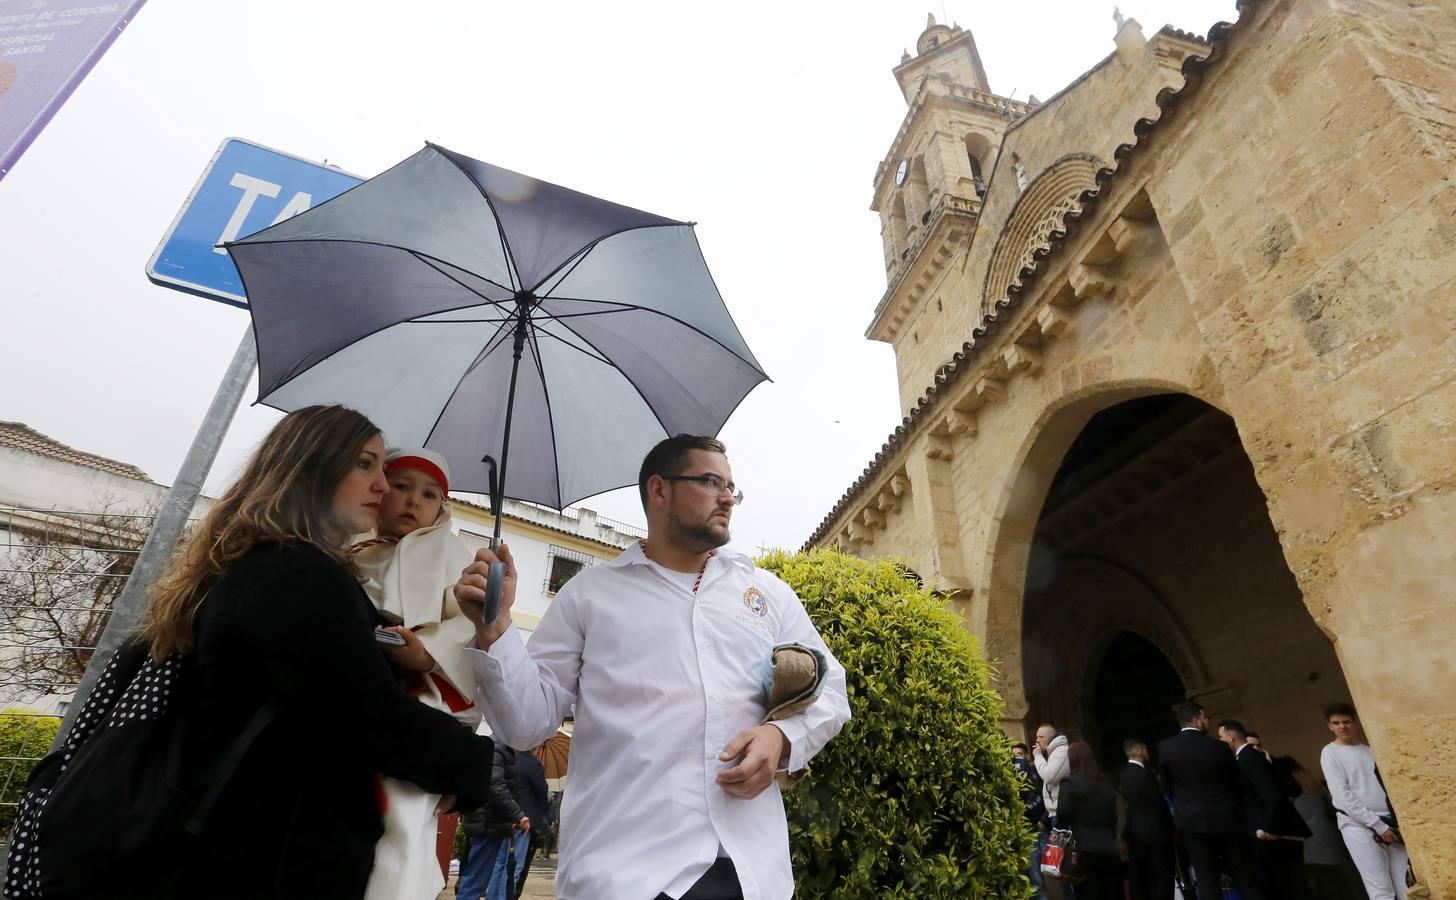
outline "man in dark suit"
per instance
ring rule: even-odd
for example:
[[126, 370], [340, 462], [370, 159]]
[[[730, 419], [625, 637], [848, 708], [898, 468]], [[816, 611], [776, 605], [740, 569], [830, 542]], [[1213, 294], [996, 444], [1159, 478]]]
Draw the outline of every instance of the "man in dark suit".
[[1156, 776], [1149, 768], [1149, 752], [1146, 744], [1135, 738], [1123, 742], [1128, 762], [1119, 779], [1119, 789], [1125, 801], [1126, 813], [1122, 837], [1128, 849], [1130, 883], [1133, 900], [1171, 900], [1173, 889], [1173, 820]]
[[1222, 875], [1229, 874], [1244, 891], [1245, 900], [1269, 900], [1260, 889], [1250, 840], [1246, 834], [1242, 811], [1239, 769], [1227, 747], [1205, 733], [1209, 721], [1201, 705], [1184, 701], [1173, 708], [1182, 729], [1179, 734], [1164, 740], [1159, 747], [1159, 771], [1165, 792], [1172, 799], [1175, 825], [1183, 840], [1195, 871], [1198, 900], [1219, 900]]
[[1247, 731], [1238, 720], [1220, 721], [1218, 728], [1219, 737], [1232, 751], [1242, 777], [1244, 815], [1247, 832], [1254, 840], [1253, 847], [1262, 889], [1268, 898], [1295, 897], [1297, 873], [1302, 863], [1302, 839], [1310, 837], [1311, 831], [1279, 785], [1271, 763], [1261, 750], [1247, 741]]

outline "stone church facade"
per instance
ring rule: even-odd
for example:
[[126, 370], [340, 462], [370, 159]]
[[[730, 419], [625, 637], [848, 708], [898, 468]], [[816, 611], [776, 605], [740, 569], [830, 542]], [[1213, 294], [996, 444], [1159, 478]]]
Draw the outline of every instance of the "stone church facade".
[[1049, 719], [1113, 757], [1129, 734], [1154, 739], [1174, 728], [1167, 706], [1185, 695], [1260, 732], [1267, 747], [1317, 772], [1325, 702], [1350, 699], [1358, 706], [1422, 877], [1434, 896], [1456, 896], [1456, 859], [1444, 827], [1456, 788], [1456, 325], [1456, 8], [1449, 3], [1379, 0], [1243, 0], [1237, 23], [1215, 25], [1205, 37], [1119, 19], [1113, 53], [1053, 98], [1024, 105], [992, 93], [970, 31], [932, 22], [894, 71], [910, 108], [874, 178], [888, 282], [866, 335], [894, 345], [904, 420], [808, 541], [865, 557], [898, 556], [959, 613], [997, 667], [1008, 735]]

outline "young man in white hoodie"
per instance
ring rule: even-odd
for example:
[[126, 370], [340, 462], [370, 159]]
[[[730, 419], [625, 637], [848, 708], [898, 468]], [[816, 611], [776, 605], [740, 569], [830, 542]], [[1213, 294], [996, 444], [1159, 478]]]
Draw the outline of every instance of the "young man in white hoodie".
[[1055, 826], [1057, 811], [1057, 801], [1061, 783], [1069, 776], [1068, 739], [1051, 724], [1043, 724], [1038, 729], [1035, 740], [1034, 761], [1038, 774], [1043, 783], [1043, 797], [1048, 815]]
[[1386, 792], [1379, 775], [1371, 749], [1363, 740], [1363, 733], [1354, 706], [1338, 702], [1325, 709], [1327, 724], [1335, 739], [1321, 752], [1321, 765], [1337, 815], [1341, 835], [1361, 876], [1370, 900], [1404, 900], [1407, 892], [1405, 877], [1409, 858]]
[[[1037, 729], [1033, 751], [1033, 761], [1042, 783], [1043, 799], [1050, 827], [1057, 827], [1057, 803], [1061, 785], [1071, 773], [1068, 755], [1069, 740], [1052, 724], [1047, 723]], [[1049, 831], [1038, 831], [1034, 864], [1038, 867], [1050, 835]], [[1063, 894], [1069, 894], [1071, 889], [1063, 886]]]

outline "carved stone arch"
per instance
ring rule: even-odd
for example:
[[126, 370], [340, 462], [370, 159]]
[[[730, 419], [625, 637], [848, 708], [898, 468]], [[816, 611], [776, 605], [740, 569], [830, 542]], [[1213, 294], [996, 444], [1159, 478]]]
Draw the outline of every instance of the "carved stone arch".
[[1057, 602], [1057, 608], [1045, 611], [1023, 637], [1027, 653], [1057, 660], [1058, 666], [1047, 673], [1050, 683], [1034, 683], [1027, 674], [1027, 701], [1040, 718], [1073, 727], [1085, 721], [1086, 679], [1098, 669], [1111, 643], [1122, 633], [1129, 632], [1144, 638], [1167, 658], [1190, 693], [1209, 684], [1208, 672], [1191, 634], [1156, 590], [1132, 571], [1109, 561], [1094, 557], [1062, 558], [1055, 578], [1043, 590], [1028, 594], [1026, 603]]
[[1084, 192], [1098, 190], [1097, 173], [1105, 165], [1092, 154], [1070, 154], [1057, 160], [1030, 183], [1014, 205], [992, 253], [983, 287], [983, 309], [1008, 296], [1014, 286], [1019, 286], [1023, 271], [1034, 265], [1036, 252], [1049, 247], [1054, 235], [1064, 231], [1066, 216], [1081, 213]]
[[1051, 397], [1032, 420], [1007, 464], [996, 495], [990, 499], [991, 523], [980, 549], [982, 595], [973, 608], [973, 629], [982, 639], [984, 653], [998, 665], [998, 688], [1005, 704], [1008, 727], [1028, 713], [1023, 674], [1022, 631], [1026, 581], [1031, 545], [1047, 492], [1067, 450], [1096, 413], [1122, 402], [1158, 393], [1184, 393], [1218, 408], [1221, 401], [1193, 388], [1190, 382], [1136, 375], [1089, 384], [1074, 392]]

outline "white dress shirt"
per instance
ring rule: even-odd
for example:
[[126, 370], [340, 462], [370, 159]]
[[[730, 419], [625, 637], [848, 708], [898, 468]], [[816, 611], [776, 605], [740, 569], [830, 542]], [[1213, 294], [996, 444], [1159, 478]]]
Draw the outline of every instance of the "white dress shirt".
[[788, 770], [800, 770], [850, 719], [843, 669], [830, 653], [791, 588], [742, 554], [724, 548], [708, 561], [696, 596], [689, 582], [673, 578], [633, 545], [612, 562], [583, 570], [560, 591], [526, 647], [514, 625], [487, 651], [468, 649], [480, 683], [478, 702], [494, 733], [515, 748], [532, 748], [551, 736], [575, 703], [575, 725], [561, 823], [561, 854], [556, 886], [558, 900], [649, 900], [661, 892], [680, 897], [709, 869], [722, 847], [733, 860], [746, 900], [786, 900], [794, 894], [786, 824], [780, 789], [775, 782], [752, 800], [729, 796], [714, 779], [735, 762], [721, 763], [718, 757], [737, 732], [760, 724], [774, 645], [797, 641], [824, 651], [831, 666], [820, 698], [804, 712], [776, 723], [791, 743]]

